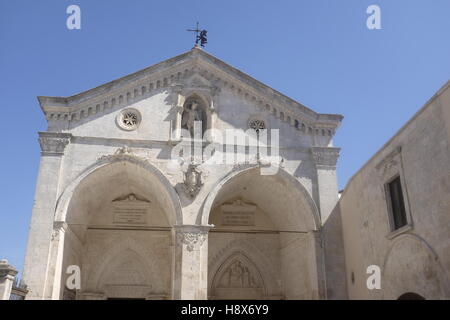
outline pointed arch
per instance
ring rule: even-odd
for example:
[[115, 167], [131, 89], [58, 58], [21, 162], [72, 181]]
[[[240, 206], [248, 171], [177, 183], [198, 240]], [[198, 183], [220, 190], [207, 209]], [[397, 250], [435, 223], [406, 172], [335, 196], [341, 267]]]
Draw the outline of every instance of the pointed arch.
[[208, 264], [209, 276], [208, 282], [209, 292], [214, 294], [215, 279], [220, 271], [232, 261], [233, 257], [242, 258], [242, 261], [250, 263], [250, 265], [254, 266], [262, 280], [264, 285], [264, 294], [267, 296], [278, 296], [280, 292], [279, 291], [278, 281], [276, 277], [276, 266], [273, 265], [272, 261], [265, 256], [254, 244], [243, 237], [238, 237], [233, 240], [228, 242], [211, 257]]
[[267, 291], [264, 279], [256, 264], [242, 251], [235, 251], [225, 260], [217, 270], [211, 282], [211, 296], [221, 296], [219, 290], [239, 289], [244, 296], [251, 294], [261, 297], [267, 296]]

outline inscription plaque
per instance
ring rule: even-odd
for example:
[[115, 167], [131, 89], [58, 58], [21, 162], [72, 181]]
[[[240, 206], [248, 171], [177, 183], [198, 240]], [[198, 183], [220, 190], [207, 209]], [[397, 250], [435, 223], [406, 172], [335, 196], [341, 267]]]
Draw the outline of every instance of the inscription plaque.
[[133, 194], [131, 194], [121, 199], [117, 199], [113, 201], [113, 224], [143, 225], [147, 224], [147, 215], [150, 202], [146, 200], [137, 199], [137, 197]]
[[254, 205], [245, 203], [241, 200], [237, 200], [230, 204], [225, 204], [221, 206], [222, 225], [227, 226], [255, 226], [255, 214], [256, 206]]

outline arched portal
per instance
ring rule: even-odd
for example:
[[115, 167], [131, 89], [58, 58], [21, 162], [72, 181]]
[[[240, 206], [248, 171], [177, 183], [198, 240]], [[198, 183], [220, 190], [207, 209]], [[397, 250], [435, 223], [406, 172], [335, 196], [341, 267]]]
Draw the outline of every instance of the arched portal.
[[436, 252], [425, 239], [413, 234], [404, 234], [395, 238], [392, 243], [386, 254], [382, 268], [382, 280], [383, 298], [386, 299], [394, 300], [406, 293], [414, 293], [428, 299], [438, 299], [449, 296], [450, 288], [446, 274], [439, 257]]
[[[319, 228], [317, 208], [306, 190], [297, 179], [281, 169], [274, 175], [261, 175], [259, 167], [253, 167], [229, 174], [216, 186], [207, 198], [199, 222], [207, 223], [214, 225], [209, 234], [208, 254], [209, 264], [208, 268], [209, 294], [212, 299], [244, 298], [267, 299], [315, 299], [323, 297], [323, 289], [321, 285], [323, 277], [321, 262], [322, 254], [319, 243]], [[238, 279], [243, 280], [246, 276], [256, 281], [240, 285]], [[239, 251], [239, 258], [234, 258]]]
[[[76, 299], [106, 299], [110, 298], [155, 299], [166, 299], [172, 297], [172, 272], [173, 264], [172, 239], [172, 226], [182, 222], [179, 199], [168, 181], [155, 167], [135, 157], [122, 155], [102, 160], [89, 168], [69, 185], [59, 200], [57, 211], [57, 217], [68, 224], [65, 234], [62, 268], [63, 271], [70, 265], [81, 266], [81, 288], [76, 294]], [[65, 287], [61, 286], [61, 296], [69, 296], [64, 294]], [[65, 283], [65, 273], [61, 282]]]

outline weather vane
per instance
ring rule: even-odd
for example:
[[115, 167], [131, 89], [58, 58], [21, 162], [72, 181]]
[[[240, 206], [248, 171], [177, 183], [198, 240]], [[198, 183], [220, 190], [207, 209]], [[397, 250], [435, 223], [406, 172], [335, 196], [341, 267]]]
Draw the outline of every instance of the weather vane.
[[207, 30], [204, 29], [202, 30], [199, 29], [199, 24], [197, 21], [196, 28], [197, 29], [187, 29], [187, 31], [194, 32], [196, 33], [196, 44], [197, 46], [200, 41], [200, 44], [203, 48], [207, 42]]

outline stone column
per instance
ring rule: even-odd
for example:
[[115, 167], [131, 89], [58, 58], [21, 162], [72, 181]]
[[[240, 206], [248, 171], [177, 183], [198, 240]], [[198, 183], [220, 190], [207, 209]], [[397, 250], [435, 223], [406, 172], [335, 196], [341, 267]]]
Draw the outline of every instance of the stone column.
[[50, 251], [47, 273], [46, 285], [45, 287], [44, 296], [46, 299], [59, 300], [61, 293], [61, 286], [63, 262], [64, 247], [65, 237], [65, 233], [67, 229], [67, 223], [62, 221], [55, 221], [53, 224], [53, 230], [51, 238]]
[[326, 299], [326, 280], [324, 254], [323, 242], [322, 240], [321, 231], [312, 230], [308, 232], [309, 243], [311, 255], [310, 266], [310, 274], [309, 278], [312, 279], [313, 285], [316, 283], [317, 287], [313, 287], [313, 295], [310, 299]]
[[39, 142], [42, 150], [38, 177], [36, 186], [34, 203], [33, 207], [24, 266], [23, 279], [30, 289], [26, 299], [39, 299], [50, 298], [51, 296], [44, 296], [46, 278], [48, 270], [51, 240], [53, 232], [53, 226], [56, 202], [59, 191], [59, 185], [61, 166], [64, 150], [71, 138], [71, 134], [65, 133], [39, 132]]
[[174, 270], [173, 293], [173, 298], [181, 300], [207, 300], [207, 285], [208, 243], [208, 232], [211, 226], [187, 225], [174, 226], [175, 247], [174, 250]]
[[312, 147], [311, 150], [312, 156], [315, 163], [317, 173], [318, 193], [319, 201], [318, 205], [322, 224], [326, 221], [337, 203], [338, 199], [338, 189], [336, 171], [336, 165], [339, 154], [340, 148], [328, 147]]
[[10, 298], [11, 291], [14, 281], [15, 276], [18, 272], [13, 266], [9, 265], [8, 261], [6, 260], [0, 260], [0, 300], [9, 300]]

